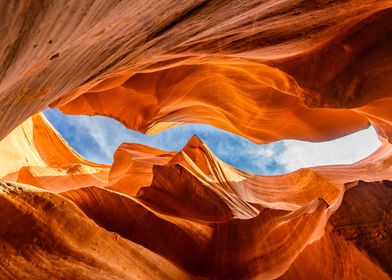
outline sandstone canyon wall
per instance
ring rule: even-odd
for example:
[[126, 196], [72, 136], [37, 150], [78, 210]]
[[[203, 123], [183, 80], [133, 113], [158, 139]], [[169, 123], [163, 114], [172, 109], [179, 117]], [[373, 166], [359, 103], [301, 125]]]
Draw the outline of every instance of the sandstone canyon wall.
[[[0, 180], [0, 279], [390, 279], [392, 273], [392, 1], [274, 1], [169, 0], [147, 1], [32, 1], [0, 1]], [[196, 135], [179, 152], [165, 151], [139, 144], [123, 143], [117, 148], [111, 165], [98, 164], [84, 159], [73, 150], [40, 112], [47, 107], [58, 108], [66, 114], [107, 116], [118, 120], [128, 128], [145, 133], [156, 133], [169, 127], [191, 123], [209, 124], [237, 134], [260, 144], [285, 139], [324, 141], [343, 136], [374, 125], [382, 144], [374, 154], [354, 164], [305, 168], [281, 176], [263, 176], [241, 171], [219, 160]]]

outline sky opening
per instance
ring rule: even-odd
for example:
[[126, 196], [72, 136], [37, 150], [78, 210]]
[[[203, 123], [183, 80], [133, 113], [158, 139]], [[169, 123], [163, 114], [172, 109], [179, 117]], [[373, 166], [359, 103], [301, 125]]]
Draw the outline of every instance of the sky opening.
[[335, 140], [317, 143], [293, 140], [284, 140], [268, 144], [258, 145], [244, 138], [208, 125], [199, 125], [191, 124], [172, 128], [152, 136], [147, 135], [127, 129], [120, 123], [113, 119], [99, 116], [78, 116], [66, 115], [55, 109], [48, 109], [43, 112], [51, 123], [72, 147], [80, 154], [87, 159], [96, 162], [108, 164], [112, 163], [113, 155], [117, 147], [124, 142], [139, 143], [170, 151], [178, 151], [184, 146], [192, 135], [197, 135], [212, 151], [217, 157], [229, 164], [245, 171], [265, 175], [275, 175], [284, 174], [305, 167], [339, 164], [350, 164], [360, 160], [372, 154], [381, 144], [373, 127], [358, 132]]

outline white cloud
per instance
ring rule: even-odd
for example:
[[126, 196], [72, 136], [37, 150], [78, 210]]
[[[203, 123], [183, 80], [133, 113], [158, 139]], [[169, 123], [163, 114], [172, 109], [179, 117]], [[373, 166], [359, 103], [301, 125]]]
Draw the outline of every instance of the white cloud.
[[284, 150], [277, 156], [276, 161], [286, 167], [288, 171], [293, 171], [302, 167], [306, 167], [337, 164], [350, 164], [360, 160], [373, 153], [381, 144], [373, 127], [369, 128], [341, 138], [330, 141], [318, 143], [313, 143], [301, 141], [287, 140], [284, 141]]
[[111, 163], [115, 151], [120, 144], [124, 142], [140, 143], [171, 151], [181, 149], [193, 134], [197, 134], [211, 149], [219, 158], [234, 166], [249, 172], [270, 175], [286, 173], [304, 167], [337, 164], [350, 164], [362, 159], [376, 150], [380, 145], [375, 130], [371, 128], [331, 141], [318, 143], [291, 140], [287, 140], [263, 145], [257, 145], [239, 136], [205, 125], [186, 125], [167, 130], [153, 136], [149, 136], [127, 129], [117, 121], [105, 117], [73, 116], [65, 115], [56, 110], [47, 110], [46, 114], [55, 126], [76, 150], [89, 160], [104, 163]]
[[269, 158], [273, 157], [276, 151], [274, 148], [273, 144], [268, 144], [270, 145], [265, 145], [265, 147], [261, 147], [255, 150], [254, 153], [258, 156], [262, 157]]

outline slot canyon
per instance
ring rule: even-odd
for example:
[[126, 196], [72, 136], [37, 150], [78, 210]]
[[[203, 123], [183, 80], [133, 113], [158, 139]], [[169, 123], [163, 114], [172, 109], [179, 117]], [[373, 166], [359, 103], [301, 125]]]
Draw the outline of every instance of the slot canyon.
[[[392, 278], [392, 0], [115, 0], [2, 0], [0, 7], [0, 279], [223, 279], [338, 280], [343, 279], [380, 280]], [[335, 140], [371, 128], [377, 135], [378, 147], [365, 143], [353, 143], [352, 148], [372, 151], [369, 155], [353, 163], [318, 165], [280, 172], [275, 164], [269, 166], [269, 174], [261, 174], [234, 166], [223, 159], [197, 135], [191, 136], [179, 150], [161, 149], [145, 143], [123, 142], [116, 147], [111, 161], [104, 163], [82, 156], [46, 117], [57, 111], [68, 116], [99, 116], [113, 119], [127, 130], [154, 136], [185, 125], [206, 125], [239, 136], [256, 145], [269, 145], [281, 141], [304, 141], [319, 143]], [[94, 154], [94, 145], [85, 143]], [[301, 152], [290, 156], [301, 158]]]

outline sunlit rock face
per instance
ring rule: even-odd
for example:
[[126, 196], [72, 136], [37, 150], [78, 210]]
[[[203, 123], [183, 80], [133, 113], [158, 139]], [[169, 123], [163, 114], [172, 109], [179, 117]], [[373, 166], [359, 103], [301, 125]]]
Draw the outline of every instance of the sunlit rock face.
[[[391, 192], [392, 170], [392, 97], [391, 93], [392, 5], [391, 1], [164, 1], [4, 1], [0, 3], [1, 36], [0, 49], [0, 225], [0, 272], [3, 279], [388, 279], [392, 276], [392, 196]], [[124, 143], [117, 148], [112, 166], [86, 161], [70, 147], [39, 112], [48, 107], [58, 108], [68, 114], [103, 115], [116, 119], [131, 129], [151, 134], [183, 123], [205, 123], [235, 133], [258, 143], [287, 139], [323, 141], [337, 138], [373, 125], [383, 145], [370, 156], [354, 164], [306, 168], [281, 176], [254, 175], [237, 169], [221, 161], [194, 135], [180, 152], [160, 150], [138, 144]]]
[[43, 115], [39, 114], [34, 116], [26, 121], [0, 142], [0, 153], [2, 156], [2, 163], [0, 167], [0, 177], [5, 180], [15, 181], [32, 185], [37, 187], [54, 191], [61, 191], [93, 185], [101, 187], [105, 187], [107, 184], [110, 166], [95, 163], [85, 160], [72, 149], [47, 121]]

